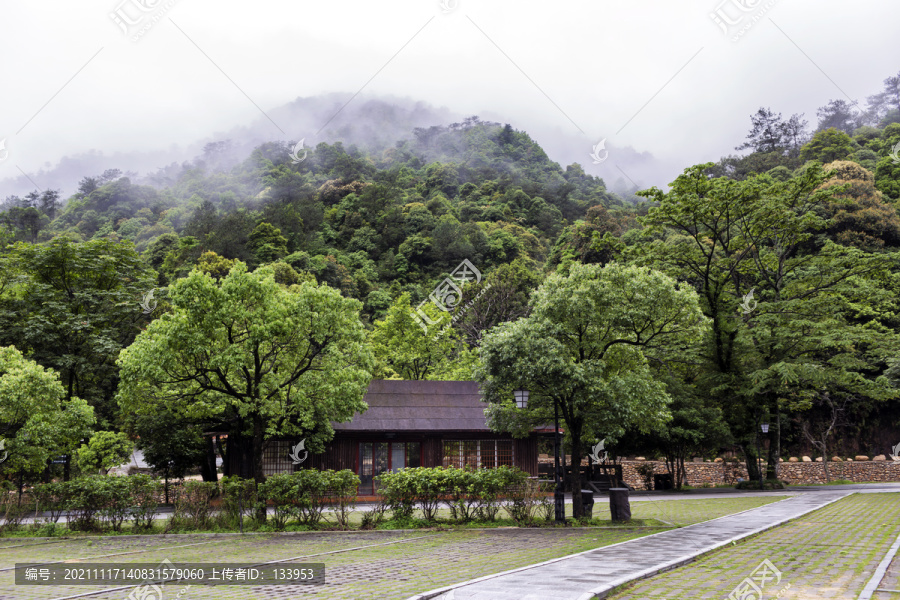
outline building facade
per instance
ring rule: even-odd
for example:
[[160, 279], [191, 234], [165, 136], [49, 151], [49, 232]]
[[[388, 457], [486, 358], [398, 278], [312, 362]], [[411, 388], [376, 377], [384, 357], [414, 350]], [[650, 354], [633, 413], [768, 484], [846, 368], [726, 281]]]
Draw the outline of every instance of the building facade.
[[374, 477], [381, 473], [409, 467], [453, 467], [492, 468], [504, 465], [514, 466], [536, 476], [538, 467], [537, 432], [524, 439], [514, 439], [510, 435], [491, 432], [487, 425], [482, 398], [476, 381], [433, 381], [373, 380], [364, 396], [369, 409], [362, 414], [356, 413], [349, 423], [334, 423], [335, 437], [323, 453], [309, 455], [300, 465], [294, 465], [290, 455], [291, 449], [300, 440], [271, 440], [263, 457], [266, 475], [302, 468], [331, 469], [349, 469], [358, 474], [361, 481], [359, 495], [375, 494]]

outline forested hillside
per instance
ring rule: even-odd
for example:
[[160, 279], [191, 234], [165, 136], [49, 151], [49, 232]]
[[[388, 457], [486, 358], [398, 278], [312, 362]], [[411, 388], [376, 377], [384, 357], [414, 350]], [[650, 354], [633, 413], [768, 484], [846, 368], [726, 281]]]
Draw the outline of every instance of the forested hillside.
[[[821, 107], [815, 129], [800, 114], [785, 118], [770, 108], [759, 108], [745, 142], [735, 139], [736, 149], [750, 152], [686, 168], [668, 190], [651, 189], [624, 200], [576, 164], [560, 167], [523, 131], [471, 117], [462, 122], [415, 129], [410, 139], [374, 152], [338, 143], [306, 148], [286, 143], [263, 143], [235, 167], [225, 168], [228, 141], [207, 145], [202, 156], [137, 183], [116, 170], [83, 176], [77, 194], [65, 199], [51, 189], [5, 199], [0, 216], [0, 346], [15, 346], [25, 357], [60, 374], [67, 401], [80, 397], [94, 407], [98, 430], [143, 431], [144, 444], [153, 442], [152, 423], [120, 409], [120, 352], [177, 303], [170, 296], [177, 281], [183, 303], [198, 271], [222, 283], [240, 261], [250, 274], [266, 264], [284, 289], [310, 289], [303, 282], [325, 285], [359, 302], [360, 318], [373, 354], [372, 377], [471, 378], [483, 338], [496, 325], [529, 315], [529, 298], [551, 272], [567, 273], [573, 263], [630, 263], [654, 268], [694, 287], [711, 326], [703, 348], [673, 371], [670, 364], [657, 372], [674, 399], [675, 426], [662, 438], [630, 435], [634, 448], [675, 446], [682, 455], [702, 447], [749, 444], [757, 408], [785, 415], [784, 445], [805, 448], [831, 422], [844, 452], [881, 450], [900, 421], [896, 391], [900, 345], [900, 215], [900, 75], [889, 78], [864, 111], [840, 99]], [[466, 287], [454, 313], [427, 313], [448, 330], [438, 337], [423, 331], [413, 314], [437, 287], [465, 259], [481, 272], [482, 280]], [[171, 419], [189, 433], [182, 445], [200, 444], [197, 433], [219, 417], [192, 418], [173, 409]], [[760, 308], [741, 312], [749, 291]]]
[[392, 299], [405, 290], [420, 298], [446, 272], [466, 257], [485, 271], [520, 258], [539, 271], [562, 230], [595, 206], [611, 207], [625, 218], [621, 200], [608, 192], [600, 179], [586, 175], [577, 164], [562, 170], [524, 132], [471, 118], [462, 123], [415, 131], [415, 139], [371, 156], [351, 146], [319, 144], [298, 164], [290, 159], [291, 145], [279, 143], [261, 145], [243, 163], [226, 173], [210, 168], [223, 145], [209, 145], [201, 158], [174, 173], [156, 178], [159, 187], [136, 185], [116, 171], [83, 178], [77, 193], [62, 206], [53, 191], [7, 199], [2, 219], [13, 241], [41, 242], [63, 235], [75, 241], [106, 239], [130, 241], [158, 273], [161, 286], [189, 272], [205, 252], [247, 263], [252, 268], [278, 259], [365, 302], [368, 316], [382, 315]]

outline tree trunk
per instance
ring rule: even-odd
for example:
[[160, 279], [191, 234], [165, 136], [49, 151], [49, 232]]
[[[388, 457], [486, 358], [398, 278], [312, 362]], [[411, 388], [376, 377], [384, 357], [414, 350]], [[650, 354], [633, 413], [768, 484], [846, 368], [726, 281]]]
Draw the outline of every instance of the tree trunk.
[[777, 481], [777, 465], [778, 457], [773, 444], [771, 444], [767, 453], [767, 467], [765, 477], [768, 480]]
[[205, 458], [200, 464], [203, 481], [208, 482], [217, 482], [216, 457], [212, 437], [210, 436], [205, 436], [206, 452]]
[[[255, 416], [253, 423], [253, 438], [252, 442], [253, 464], [253, 475], [258, 491], [258, 486], [265, 482], [265, 478], [263, 468], [264, 430], [263, 422], [261, 417]], [[257, 510], [256, 517], [258, 522], [262, 523], [266, 521], [267, 512], [265, 504], [261, 504]]]
[[675, 456], [675, 454], [668, 450], [666, 450], [664, 456], [666, 469], [672, 478], [673, 485], [677, 485], [677, 462]]
[[581, 451], [582, 445], [580, 423], [575, 423], [571, 429], [571, 442], [572, 448], [571, 452], [572, 464], [572, 482], [573, 516], [581, 519], [584, 515], [584, 510], [581, 491], [582, 487], [581, 474]]
[[748, 479], [751, 481], [759, 481], [760, 472], [757, 460], [758, 458], [751, 448], [741, 445], [740, 448], [745, 458], [745, 462], [748, 474]]
[[828, 469], [828, 464], [827, 447], [824, 436], [821, 443], [822, 459], [823, 469], [825, 478], [827, 484], [831, 481]]

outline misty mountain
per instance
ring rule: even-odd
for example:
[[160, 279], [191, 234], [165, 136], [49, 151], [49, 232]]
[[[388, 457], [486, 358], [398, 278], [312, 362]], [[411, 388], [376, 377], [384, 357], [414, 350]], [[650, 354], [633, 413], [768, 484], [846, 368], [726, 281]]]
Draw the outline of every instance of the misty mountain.
[[[251, 123], [211, 134], [187, 147], [175, 146], [110, 154], [97, 150], [66, 156], [55, 165], [47, 164], [39, 171], [0, 180], [0, 199], [12, 195], [24, 195], [38, 188], [60, 190], [62, 198], [67, 198], [77, 191], [78, 182], [85, 176], [98, 175], [109, 169], [117, 169], [128, 175], [133, 182], [159, 186], [171, 181], [172, 174], [179, 172], [185, 163], [203, 161], [205, 168], [223, 171], [231, 168], [243, 160], [259, 145], [275, 141], [296, 143], [303, 139], [306, 149], [322, 142], [354, 145], [367, 152], [378, 153], [394, 146], [398, 141], [412, 139], [414, 130], [462, 122], [464, 116], [448, 108], [400, 97], [334, 93], [300, 98], [267, 112]], [[654, 185], [663, 186], [679, 172], [680, 165], [663, 163], [649, 153], [607, 145], [609, 160], [594, 165], [590, 154], [592, 146], [601, 140], [591, 140], [539, 124], [515, 122], [496, 114], [484, 114], [490, 121], [509, 123], [516, 129], [528, 131], [554, 161], [566, 165], [578, 162], [590, 174], [603, 177], [614, 191], [627, 195], [638, 189]]]

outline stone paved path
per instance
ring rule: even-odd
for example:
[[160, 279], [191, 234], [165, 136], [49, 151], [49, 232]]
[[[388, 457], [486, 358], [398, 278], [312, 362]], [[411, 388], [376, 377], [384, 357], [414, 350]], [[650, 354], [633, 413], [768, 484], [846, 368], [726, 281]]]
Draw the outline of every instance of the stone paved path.
[[698, 556], [773, 527], [828, 505], [847, 496], [853, 492], [841, 490], [825, 490], [820, 492], [803, 494], [783, 501], [722, 518], [566, 557], [414, 596], [409, 600], [422, 600], [433, 598], [460, 600], [590, 600], [596, 597], [603, 597], [617, 586], [682, 565]]
[[900, 543], [900, 537], [898, 537], [887, 554], [881, 561], [887, 565], [883, 575], [878, 569], [857, 600], [900, 600], [900, 552], [897, 547]]
[[[606, 600], [724, 600], [728, 598], [798, 600], [863, 600], [861, 592], [869, 581], [880, 579], [877, 569], [900, 534], [900, 497], [895, 493], [863, 494], [851, 496], [765, 532], [726, 546], [677, 569], [631, 583]], [[762, 586], [762, 595], [748, 593], [747, 578]], [[871, 600], [899, 600], [896, 594], [873, 595]], [[892, 588], [886, 581], [880, 587]], [[767, 569], [764, 583], [762, 567]]]

